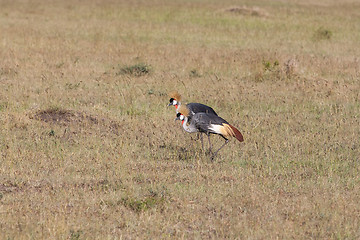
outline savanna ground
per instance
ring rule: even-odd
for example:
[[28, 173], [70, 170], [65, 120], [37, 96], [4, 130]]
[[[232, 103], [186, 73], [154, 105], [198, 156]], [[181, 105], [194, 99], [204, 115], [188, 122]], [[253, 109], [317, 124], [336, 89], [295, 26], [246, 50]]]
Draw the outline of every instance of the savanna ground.
[[[200, 239], [360, 239], [360, 146], [359, 142], [360, 130], [360, 2], [355, 0], [291, 1], [244, 1], [226, 0], [166, 1], [162, 0], [140, 1], [20, 1], [0, 0], [0, 239], [151, 239], [155, 238]], [[243, 132], [246, 142], [240, 143], [233, 139], [219, 154], [215, 161], [211, 162], [194, 135], [185, 133], [175, 118], [174, 108], [166, 108], [169, 99], [167, 93], [175, 89], [181, 92], [187, 102], [200, 102], [211, 106], [224, 118]], [[222, 143], [221, 137], [213, 136], [216, 146]]]

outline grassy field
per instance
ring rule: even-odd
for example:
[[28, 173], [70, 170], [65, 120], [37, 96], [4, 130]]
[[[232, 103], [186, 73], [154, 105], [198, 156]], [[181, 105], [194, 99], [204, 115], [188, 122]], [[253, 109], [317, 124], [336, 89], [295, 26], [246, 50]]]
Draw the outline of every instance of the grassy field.
[[[360, 2], [356, 0], [336, 1], [285, 0], [273, 1], [198, 0], [76, 1], [20, 1], [0, 0], [0, 239], [293, 239], [360, 239], [360, 22]], [[167, 107], [168, 93], [173, 90], [181, 92], [185, 102], [199, 102], [212, 106], [219, 114], [243, 133], [246, 142], [240, 143], [234, 139], [222, 150], [213, 163], [203, 151], [195, 135], [185, 133], [178, 122], [174, 122], [175, 110]], [[213, 136], [216, 147], [223, 143], [221, 137]]]

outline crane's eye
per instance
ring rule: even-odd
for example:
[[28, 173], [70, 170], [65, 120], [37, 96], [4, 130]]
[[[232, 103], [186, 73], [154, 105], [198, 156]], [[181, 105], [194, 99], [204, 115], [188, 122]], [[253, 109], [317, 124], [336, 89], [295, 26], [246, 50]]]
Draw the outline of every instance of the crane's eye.
[[181, 113], [177, 113], [177, 115], [175, 116], [180, 117]]
[[181, 113], [180, 118], [181, 121], [184, 120], [184, 114], [183, 116]]
[[174, 100], [174, 98], [170, 98], [170, 102], [171, 104]]

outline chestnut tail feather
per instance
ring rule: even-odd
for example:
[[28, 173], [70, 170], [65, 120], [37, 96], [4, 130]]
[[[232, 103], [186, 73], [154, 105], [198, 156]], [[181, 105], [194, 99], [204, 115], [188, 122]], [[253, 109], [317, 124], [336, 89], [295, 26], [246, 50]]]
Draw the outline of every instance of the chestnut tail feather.
[[240, 133], [240, 131], [233, 126], [231, 125], [229, 125], [233, 131], [235, 135], [234, 137], [239, 141], [242, 142], [244, 141], [243, 135]]

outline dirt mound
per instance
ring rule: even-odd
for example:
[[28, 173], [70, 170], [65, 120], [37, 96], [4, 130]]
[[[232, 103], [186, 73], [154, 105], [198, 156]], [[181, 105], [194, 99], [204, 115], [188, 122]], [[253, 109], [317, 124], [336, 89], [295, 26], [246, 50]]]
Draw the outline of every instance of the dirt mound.
[[92, 124], [98, 124], [99, 120], [95, 117], [81, 112], [77, 112], [69, 110], [60, 109], [54, 108], [49, 108], [51, 109], [42, 110], [37, 112], [34, 116], [35, 119], [49, 123], [59, 124], [62, 125], [66, 125], [70, 123], [81, 123], [88, 122]]
[[78, 128], [78, 127], [87, 128], [91, 128], [93, 127], [100, 128], [104, 131], [113, 133], [117, 135], [119, 134], [121, 128], [120, 124], [113, 120], [107, 119], [109, 118], [95, 116], [81, 112], [63, 109], [54, 108], [50, 108], [45, 110], [41, 110], [37, 112], [29, 118], [34, 119], [48, 123], [68, 127], [70, 126]]
[[228, 8], [223, 11], [227, 12], [242, 15], [248, 15], [253, 16], [266, 17], [270, 15], [264, 10], [258, 7], [249, 7], [243, 6], [241, 7], [238, 6], [234, 7]]
[[59, 109], [46, 109], [48, 110], [43, 110], [36, 113], [34, 116], [35, 119], [49, 123], [55, 123], [59, 124], [63, 123], [67, 123], [71, 122], [74, 117], [75, 119], [75, 114], [70, 111]]

